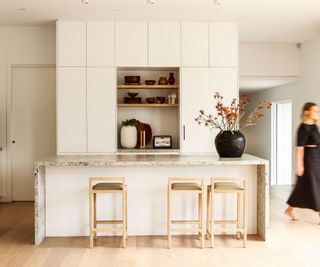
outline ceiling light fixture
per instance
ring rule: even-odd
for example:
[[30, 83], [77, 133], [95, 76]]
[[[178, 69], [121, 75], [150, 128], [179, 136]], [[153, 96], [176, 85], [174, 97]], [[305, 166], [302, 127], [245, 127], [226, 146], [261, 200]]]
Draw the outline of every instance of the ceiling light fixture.
[[216, 6], [218, 6], [222, 5], [222, 0], [213, 0], [213, 4]]
[[90, 0], [82, 0], [80, 1], [84, 4], [89, 4]]
[[25, 8], [20, 8], [17, 10], [22, 11], [27, 11], [27, 9]]
[[156, 0], [147, 0], [147, 3], [151, 5], [154, 5], [156, 2]]

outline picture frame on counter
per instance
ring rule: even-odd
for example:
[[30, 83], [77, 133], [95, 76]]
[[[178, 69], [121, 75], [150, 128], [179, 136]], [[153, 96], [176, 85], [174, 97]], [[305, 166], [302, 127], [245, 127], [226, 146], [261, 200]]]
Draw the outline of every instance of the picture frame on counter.
[[153, 148], [162, 149], [160, 148], [167, 149], [173, 148], [172, 147], [172, 136], [168, 135], [155, 135], [157, 136], [153, 136]]

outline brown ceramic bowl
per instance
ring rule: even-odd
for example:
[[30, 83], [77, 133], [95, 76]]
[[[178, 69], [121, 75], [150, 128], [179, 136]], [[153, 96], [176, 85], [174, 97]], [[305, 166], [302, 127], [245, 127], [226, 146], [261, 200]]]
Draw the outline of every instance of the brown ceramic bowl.
[[153, 104], [155, 101], [156, 100], [155, 97], [148, 97], [147, 99], [146, 97], [146, 102], [150, 104]]
[[156, 103], [160, 103], [161, 104], [165, 103], [165, 97], [156, 97]]
[[131, 97], [136, 97], [138, 94], [138, 92], [128, 92], [127, 94]]
[[125, 83], [140, 83], [140, 76], [125, 76], [124, 79], [125, 79]]
[[145, 80], [145, 84], [148, 85], [155, 85], [156, 83], [156, 81], [154, 80]]

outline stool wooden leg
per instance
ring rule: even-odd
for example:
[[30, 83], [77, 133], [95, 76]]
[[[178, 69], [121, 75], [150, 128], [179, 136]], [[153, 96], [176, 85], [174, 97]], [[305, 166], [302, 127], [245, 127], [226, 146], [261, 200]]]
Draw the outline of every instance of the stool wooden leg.
[[126, 226], [125, 224], [126, 228], [126, 236], [128, 239], [128, 194], [126, 189], [125, 198], [126, 198], [125, 205], [126, 215], [125, 213], [126, 217]]
[[[241, 203], [241, 194], [239, 193], [237, 193], [237, 229], [240, 229], [241, 225], [240, 219]], [[238, 239], [240, 239], [241, 233], [238, 231], [237, 230], [236, 237]]]
[[167, 227], [168, 237], [168, 247], [170, 250], [171, 246], [172, 239], [171, 236], [171, 189], [169, 185], [168, 187], [168, 200], [167, 198], [168, 204], [167, 202], [168, 206], [168, 210], [167, 213], [168, 219], [167, 217], [168, 222], [166, 223], [168, 223]]
[[207, 193], [207, 210], [206, 225], [206, 239], [209, 239], [209, 234], [210, 236], [209, 230], [210, 214], [210, 191], [208, 188]]
[[214, 224], [214, 192], [212, 189], [211, 194], [211, 200], [210, 198], [211, 203], [210, 212], [211, 216], [210, 221], [210, 237], [211, 235], [210, 244], [211, 248], [215, 247], [214, 246], [214, 230], [213, 232]]
[[244, 209], [243, 215], [244, 213], [243, 218], [243, 247], [246, 248], [247, 244], [247, 188], [245, 188], [243, 195], [243, 211]]
[[201, 214], [200, 218], [201, 224], [200, 222], [201, 232], [201, 248], [204, 248], [205, 247], [204, 238], [204, 234], [203, 219], [204, 211], [203, 213], [204, 199], [204, 187], [202, 190], [200, 201], [201, 202], [200, 209], [200, 214]]
[[201, 205], [201, 194], [198, 194], [198, 239], [201, 240], [201, 216], [202, 218], [201, 212], [202, 214]]
[[93, 248], [93, 224], [92, 211], [93, 213], [92, 209], [92, 205], [93, 203], [92, 196], [93, 195], [90, 189], [89, 196], [89, 219], [90, 235], [90, 248]]
[[122, 192], [122, 234], [123, 248], [127, 247], [126, 246], [126, 239], [127, 241], [126, 232], [126, 206], [125, 208], [126, 204], [125, 205], [126, 201], [126, 189], [124, 188]]
[[[97, 218], [97, 200], [96, 202], [97, 194], [95, 193], [93, 193], [93, 215], [94, 213], [93, 218], [93, 222], [95, 223], [93, 223], [95, 230], [97, 227], [97, 222], [96, 224]], [[97, 234], [97, 232], [94, 232], [94, 238], [96, 238]]]

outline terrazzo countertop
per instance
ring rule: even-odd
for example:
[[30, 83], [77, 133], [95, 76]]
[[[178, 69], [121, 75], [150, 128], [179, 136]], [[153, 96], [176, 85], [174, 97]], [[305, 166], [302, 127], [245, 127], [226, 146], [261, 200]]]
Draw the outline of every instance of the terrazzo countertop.
[[219, 158], [217, 154], [176, 155], [129, 155], [84, 155], [62, 156], [54, 156], [39, 160], [35, 162], [35, 167], [46, 166], [59, 166], [63, 167], [74, 166], [201, 166], [208, 165], [206, 166], [215, 165], [255, 165], [268, 164], [267, 160], [249, 154], [245, 154], [240, 158]]

